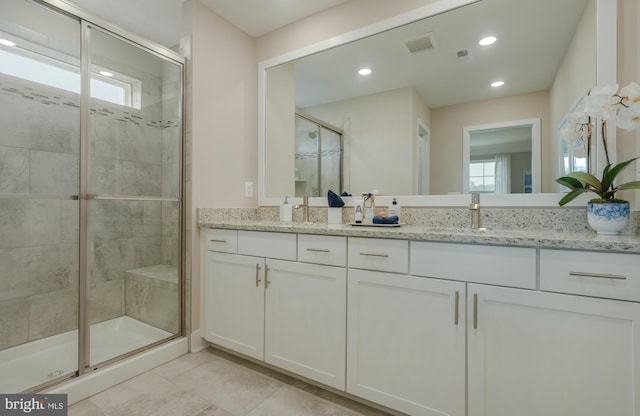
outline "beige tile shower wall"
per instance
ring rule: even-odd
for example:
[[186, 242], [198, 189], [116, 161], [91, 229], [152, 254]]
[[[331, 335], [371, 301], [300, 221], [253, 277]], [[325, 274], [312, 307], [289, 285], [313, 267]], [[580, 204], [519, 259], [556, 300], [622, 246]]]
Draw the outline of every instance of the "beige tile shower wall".
[[[0, 349], [74, 329], [77, 325], [78, 243], [78, 202], [72, 200], [34, 199], [0, 199]], [[0, 107], [13, 110], [0, 113], [0, 193], [19, 193], [76, 195], [79, 187], [79, 108], [76, 94], [33, 84], [12, 77], [0, 76]], [[177, 203], [114, 201], [92, 201], [90, 213], [91, 233], [89, 250], [91, 269], [89, 284], [90, 323], [95, 323], [124, 314], [124, 274], [127, 269], [159, 264], [162, 260], [175, 261], [179, 228]], [[91, 193], [146, 195], [161, 195], [164, 190], [176, 190], [178, 177], [164, 174], [162, 183], [158, 179], [165, 171], [165, 165], [177, 163], [179, 156], [178, 136], [172, 141], [164, 138], [165, 130], [178, 129], [176, 120], [163, 120], [158, 101], [160, 84], [156, 81], [157, 86], [154, 100], [150, 91], [143, 99], [151, 104], [143, 111], [127, 110], [104, 103], [92, 109], [93, 148], [92, 161], [94, 186]], [[163, 259], [163, 244], [167, 252]]]
[[[70, 200], [0, 198], [0, 349], [20, 344], [75, 328], [77, 323], [78, 229], [78, 202]], [[12, 110], [0, 112], [0, 193], [74, 195], [78, 190], [79, 118], [77, 96], [51, 88], [25, 88], [22, 81], [10, 76], [0, 76], [0, 108]]]

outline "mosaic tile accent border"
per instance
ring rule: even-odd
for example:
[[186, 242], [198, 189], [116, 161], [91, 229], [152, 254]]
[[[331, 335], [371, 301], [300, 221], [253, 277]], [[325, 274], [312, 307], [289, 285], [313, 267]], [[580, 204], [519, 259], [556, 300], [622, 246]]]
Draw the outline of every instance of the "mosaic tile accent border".
[[[0, 93], [9, 94], [46, 105], [62, 106], [80, 110], [78, 94], [49, 87], [43, 85], [38, 89], [22, 85], [25, 81], [21, 83], [12, 82], [11, 77], [0, 74]], [[119, 109], [114, 106], [111, 107], [104, 106], [90, 109], [91, 115], [98, 115], [110, 118], [121, 122], [134, 124], [139, 126], [144, 125], [148, 127], [156, 128], [160, 130], [179, 126], [178, 120], [147, 120], [141, 115], [142, 110], [131, 109], [129, 110]]]

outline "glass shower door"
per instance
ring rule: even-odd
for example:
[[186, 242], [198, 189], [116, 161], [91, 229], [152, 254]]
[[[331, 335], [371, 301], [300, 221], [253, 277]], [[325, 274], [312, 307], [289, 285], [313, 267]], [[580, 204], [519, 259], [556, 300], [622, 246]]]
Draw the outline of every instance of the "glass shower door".
[[89, 311], [90, 339], [89, 365], [93, 366], [177, 335], [181, 330], [181, 304], [180, 265], [181, 247], [180, 218], [181, 128], [180, 123], [182, 66], [141, 47], [91, 26], [89, 33], [91, 88], [89, 127], [88, 181], [86, 197], [88, 258], [87, 306]]
[[295, 197], [310, 196], [327, 196], [328, 189], [338, 194], [342, 193], [343, 181], [343, 142], [342, 133], [303, 116], [296, 114], [295, 119]]
[[319, 179], [319, 161], [318, 156], [320, 145], [320, 131], [318, 125], [306, 119], [296, 115], [295, 122], [295, 197], [310, 196], [319, 196], [319, 191], [318, 187]]
[[80, 131], [79, 93], [80, 89], [80, 22], [28, 1], [13, 1], [4, 6], [0, 18], [0, 393], [15, 393], [28, 390], [72, 376], [78, 369], [78, 335], [79, 239], [78, 216]]
[[322, 126], [320, 128], [321, 145], [320, 170], [320, 185], [319, 183], [320, 192], [319, 196], [326, 196], [329, 189], [338, 194], [343, 191], [342, 186], [342, 137], [339, 133]]

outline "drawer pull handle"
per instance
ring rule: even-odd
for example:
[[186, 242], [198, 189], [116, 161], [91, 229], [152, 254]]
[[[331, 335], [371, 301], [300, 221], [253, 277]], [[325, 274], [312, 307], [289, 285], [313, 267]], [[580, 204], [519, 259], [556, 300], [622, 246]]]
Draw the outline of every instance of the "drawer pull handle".
[[379, 257], [388, 258], [389, 256], [388, 254], [372, 253], [361, 252], [360, 255], [362, 256]]
[[265, 289], [269, 287], [270, 283], [269, 276], [268, 278], [268, 273], [270, 270], [268, 266], [265, 269]]
[[212, 239], [209, 241], [216, 243], [224, 243], [228, 242], [226, 240]]
[[312, 252], [317, 252], [328, 253], [331, 251], [328, 249], [324, 249], [312, 248], [308, 248], [305, 250]]
[[601, 278], [606, 279], [627, 280], [627, 277], [623, 275], [607, 274], [590, 273], [582, 272], [569, 272], [569, 276], [580, 277]]
[[474, 294], [473, 307], [473, 329], [477, 329], [478, 327], [478, 293]]
[[455, 291], [455, 305], [454, 320], [454, 324], [457, 326], [459, 323], [459, 298], [460, 296], [459, 291]]
[[256, 287], [259, 287], [259, 285], [261, 281], [260, 276], [260, 272], [261, 268], [259, 264], [257, 262], [256, 267]]

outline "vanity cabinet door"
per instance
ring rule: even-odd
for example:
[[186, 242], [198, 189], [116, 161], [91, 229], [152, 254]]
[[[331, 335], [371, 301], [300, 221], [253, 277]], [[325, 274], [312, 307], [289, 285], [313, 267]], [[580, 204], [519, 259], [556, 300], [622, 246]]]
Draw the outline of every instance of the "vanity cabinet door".
[[347, 392], [411, 415], [435, 416], [450, 415], [461, 416], [465, 415], [465, 283], [369, 271], [348, 269], [347, 366]]
[[265, 362], [344, 391], [345, 387], [346, 309], [346, 268], [283, 261], [268, 259], [266, 279], [265, 346]]
[[640, 416], [640, 365], [640, 334], [640, 304], [575, 296], [470, 284], [468, 288], [468, 416], [570, 416], [601, 415]]
[[263, 258], [212, 252], [207, 252], [204, 306], [205, 339], [211, 342], [257, 359], [263, 360], [264, 348], [264, 280], [265, 261]]

